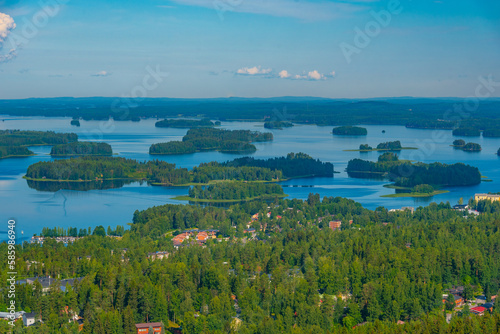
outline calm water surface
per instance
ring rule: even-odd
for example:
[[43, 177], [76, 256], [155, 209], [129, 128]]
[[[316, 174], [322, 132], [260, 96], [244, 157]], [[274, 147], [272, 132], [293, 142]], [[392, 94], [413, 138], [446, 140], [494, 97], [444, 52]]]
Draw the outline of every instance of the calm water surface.
[[[274, 132], [274, 142], [256, 144], [258, 151], [250, 155], [259, 158], [267, 158], [285, 155], [290, 152], [304, 152], [320, 160], [333, 163], [338, 174], [331, 178], [312, 178], [291, 180], [283, 183], [285, 192], [292, 198], [306, 199], [310, 192], [318, 193], [322, 196], [338, 196], [350, 198], [361, 203], [366, 208], [373, 209], [379, 206], [390, 208], [399, 208], [403, 206], [425, 206], [432, 202], [449, 202], [454, 205], [462, 196], [466, 201], [477, 192], [500, 192], [500, 158], [495, 154], [500, 146], [500, 138], [462, 138], [482, 145], [483, 151], [479, 153], [469, 153], [454, 149], [449, 146], [454, 139], [450, 131], [407, 129], [402, 126], [367, 126], [368, 137], [338, 137], [331, 134], [332, 127], [320, 127], [312, 125], [300, 125], [282, 130], [268, 130], [263, 128], [263, 123], [251, 122], [223, 122], [222, 127], [226, 129], [246, 129]], [[131, 222], [133, 211], [167, 203], [181, 204], [186, 202], [172, 200], [175, 196], [187, 194], [187, 188], [155, 187], [136, 182], [117, 189], [82, 191], [61, 190], [54, 193], [38, 191], [28, 187], [26, 180], [22, 179], [29, 165], [39, 161], [54, 160], [49, 155], [50, 147], [32, 147], [37, 156], [0, 160], [0, 223], [0, 240], [6, 240], [7, 219], [16, 218], [18, 235], [23, 230], [24, 240], [41, 231], [42, 227], [85, 227], [126, 225]], [[376, 161], [380, 153], [345, 152], [344, 149], [355, 149], [367, 143], [375, 147], [379, 142], [400, 140], [403, 146], [420, 148], [417, 150], [405, 150], [400, 153], [401, 158], [426, 162], [436, 162], [451, 163], [462, 162], [478, 167], [483, 175], [492, 180], [473, 187], [463, 187], [449, 188], [450, 192], [430, 198], [382, 198], [381, 195], [391, 194], [395, 191], [384, 187], [385, 181], [349, 178], [345, 170], [348, 160], [358, 158]], [[70, 126], [70, 118], [49, 118], [0, 116], [0, 129], [45, 130], [77, 133], [81, 141], [104, 141], [112, 145], [114, 152], [123, 157], [141, 160], [149, 160], [148, 147], [154, 143], [182, 139], [187, 129], [155, 128], [155, 119], [142, 120], [138, 123], [126, 122], [80, 121], [81, 127]], [[214, 161], [222, 162], [243, 156], [216, 152], [206, 152], [187, 155], [156, 157], [181, 167], [191, 168], [203, 162]]]

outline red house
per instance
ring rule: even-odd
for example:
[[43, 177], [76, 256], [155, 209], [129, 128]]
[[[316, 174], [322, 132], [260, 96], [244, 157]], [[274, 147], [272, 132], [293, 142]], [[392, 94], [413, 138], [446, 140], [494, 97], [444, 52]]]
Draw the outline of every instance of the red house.
[[478, 307], [471, 308], [470, 311], [474, 314], [481, 316], [485, 314], [484, 313], [486, 310], [486, 308], [481, 306], [476, 306]]
[[334, 231], [338, 229], [340, 229], [342, 222], [340, 221], [330, 221], [329, 224], [330, 229], [332, 229]]
[[149, 330], [150, 326], [151, 328], [152, 326], [154, 333], [164, 333], [164, 327], [162, 322], [156, 322], [154, 323], [144, 323], [136, 324], [137, 334], [147, 334]]

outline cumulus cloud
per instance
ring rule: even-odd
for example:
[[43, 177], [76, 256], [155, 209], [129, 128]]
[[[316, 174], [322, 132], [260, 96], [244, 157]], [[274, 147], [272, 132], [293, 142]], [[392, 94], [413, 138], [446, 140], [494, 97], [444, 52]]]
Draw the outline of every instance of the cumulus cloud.
[[281, 70], [283, 71], [279, 72], [279, 74], [278, 74], [280, 78], [288, 78], [290, 77], [290, 73], [286, 70]]
[[256, 66], [249, 68], [250, 67], [246, 67], [238, 69], [236, 73], [240, 75], [263, 75], [271, 73], [272, 69], [268, 68], [269, 69], [261, 69], [261, 66]]
[[280, 72], [274, 71], [270, 68], [263, 68], [260, 66], [253, 67], [244, 67], [237, 70], [236, 73], [238, 75], [251, 76], [255, 76], [260, 75], [266, 78], [288, 79], [291, 80], [304, 80], [315, 81], [326, 80], [335, 76], [335, 71], [330, 72], [325, 74], [320, 72], [317, 70], [308, 71], [304, 71], [299, 74], [295, 74], [291, 73], [287, 70], [281, 70]]
[[99, 77], [106, 77], [111, 75], [111, 73], [106, 71], [101, 71], [97, 73], [90, 76]]
[[[16, 28], [16, 25], [13, 18], [7, 14], [3, 13], [0, 12], [0, 52], [3, 48], [3, 45], [5, 40], [12, 30]], [[15, 57], [16, 53], [15, 49], [11, 49], [7, 54], [0, 54], [0, 62], [4, 62], [10, 60]]]

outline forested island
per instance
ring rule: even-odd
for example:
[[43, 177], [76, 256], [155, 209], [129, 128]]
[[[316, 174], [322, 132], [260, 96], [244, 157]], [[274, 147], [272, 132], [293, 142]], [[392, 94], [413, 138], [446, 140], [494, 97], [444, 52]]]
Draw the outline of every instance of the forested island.
[[51, 161], [42, 161], [29, 166], [25, 177], [31, 187], [38, 187], [42, 190], [49, 191], [55, 191], [62, 189], [85, 190], [118, 187], [135, 180], [143, 180], [153, 185], [172, 186], [182, 186], [200, 184], [207, 184], [213, 181], [241, 180], [251, 182], [255, 181], [276, 182], [290, 178], [320, 176], [333, 176], [333, 165], [316, 160], [303, 153], [289, 153], [287, 157], [258, 160], [251, 158], [243, 158], [223, 163], [214, 162], [201, 164], [190, 171], [184, 168], [178, 168], [173, 164], [157, 160], [141, 162], [135, 160], [118, 157], [111, 157], [91, 156]]
[[53, 146], [50, 153], [53, 156], [74, 156], [97, 155], [111, 155], [113, 154], [111, 145], [106, 143], [92, 142], [72, 142], [74, 143], [62, 144]]
[[[487, 303], [499, 292], [500, 248], [486, 245], [496, 245], [500, 237], [497, 220], [500, 209], [498, 203], [468, 203], [484, 212], [475, 220], [443, 203], [417, 208], [415, 212], [390, 212], [382, 207], [370, 211], [351, 200], [311, 194], [306, 201], [279, 199], [272, 204], [256, 201], [233, 205], [228, 209], [169, 204], [135, 212], [130, 230], [100, 226], [92, 230], [80, 229], [78, 234], [81, 238], [65, 245], [49, 238], [42, 244], [15, 245], [19, 279], [28, 277], [79, 278], [74, 285], [61, 290], [57, 284], [43, 293], [39, 283], [16, 285], [16, 307], [39, 315], [46, 321], [21, 329], [22, 321], [17, 321], [15, 331], [28, 334], [78, 332], [78, 323], [70, 321], [72, 312], [59, 312], [66, 307], [83, 318], [83, 333], [136, 333], [135, 323], [144, 322], [164, 322], [167, 331], [180, 326], [187, 333], [222, 333], [236, 325], [240, 333], [356, 333], [363, 334], [430, 333], [470, 333], [476, 327], [480, 333], [495, 334], [500, 326], [500, 309], [497, 303], [482, 316], [471, 314], [468, 307], [456, 306], [455, 300], [449, 302], [442, 294], [452, 295], [459, 287], [459, 297], [466, 301], [473, 301], [481, 294]], [[218, 238], [206, 240], [202, 245], [187, 240], [177, 250], [172, 243], [172, 234], [193, 229], [217, 229]], [[66, 232], [56, 229], [44, 230], [44, 235], [77, 234], [73, 227]], [[0, 282], [2, 305], [7, 301], [8, 281]], [[333, 219], [342, 222], [340, 230], [332, 231], [327, 223]], [[256, 228], [256, 238], [245, 232], [250, 220]], [[11, 329], [6, 321], [1, 321], [0, 332], [7, 332]], [[153, 257], [158, 250], [169, 255], [160, 260]], [[1, 261], [1, 272], [9, 272], [7, 261]], [[7, 243], [1, 243], [0, 251], [8, 252]], [[445, 312], [452, 317], [446, 322]]]
[[395, 187], [404, 188], [403, 190], [414, 190], [411, 192], [416, 192], [414, 187], [421, 185], [429, 185], [437, 189], [442, 187], [457, 186], [470, 186], [479, 184], [481, 181], [481, 175], [478, 169], [474, 167], [460, 163], [449, 165], [438, 163], [424, 164], [426, 163], [412, 163], [408, 161], [401, 161], [395, 156], [387, 156], [379, 156], [379, 162], [374, 162], [357, 159], [350, 160], [347, 167], [347, 171], [350, 177], [365, 178], [371, 178], [375, 176], [386, 178], [393, 182]]
[[478, 137], [481, 135], [481, 131], [479, 129], [471, 127], [459, 127], [461, 128], [454, 129], [452, 132], [453, 136], [463, 136], [474, 137]]
[[500, 147], [497, 152], [497, 155], [500, 156]]
[[279, 130], [285, 128], [293, 127], [293, 123], [292, 122], [284, 121], [266, 121], [264, 124], [264, 128], [271, 129], [277, 129]]
[[399, 141], [391, 141], [389, 142], [379, 143], [376, 148], [371, 147], [369, 144], [362, 144], [360, 145], [358, 150], [343, 150], [346, 151], [359, 151], [363, 152], [378, 151], [396, 151], [407, 150], [418, 149], [414, 147], [402, 147], [401, 142]]
[[267, 168], [273, 170], [280, 170], [285, 178], [316, 177], [332, 177], [334, 173], [334, 164], [322, 162], [318, 159], [314, 159], [310, 156], [304, 153], [290, 153], [285, 157], [270, 158], [266, 160], [262, 159], [256, 159], [252, 157], [243, 157], [221, 164], [222, 166], [229, 167], [235, 167], [239, 168], [244, 167], [254, 167]]
[[237, 202], [260, 199], [261, 200], [277, 198], [286, 196], [281, 186], [273, 183], [253, 183], [237, 181], [226, 181], [224, 182], [219, 182], [205, 186], [196, 185], [190, 188], [188, 196], [184, 196], [176, 197], [177, 200], [188, 200], [194, 202], [217, 203]]
[[213, 127], [216, 125], [209, 119], [196, 120], [184, 119], [165, 119], [155, 123], [155, 127], [166, 128], [198, 128]]
[[77, 134], [71, 133], [56, 133], [52, 131], [43, 132], [39, 131], [4, 130], [3, 130], [0, 130], [0, 158], [19, 157], [34, 155], [34, 153], [26, 147], [30, 146], [53, 145], [70, 143], [78, 140]]
[[456, 140], [454, 140], [452, 146], [454, 147], [461, 148], [466, 145], [466, 142], [464, 140], [460, 139]]
[[463, 151], [476, 152], [480, 152], [482, 149], [481, 145], [479, 144], [470, 142], [461, 147], [461, 148]]
[[70, 124], [73, 126], [75, 126], [80, 127], [81, 125], [79, 119], [75, 119], [71, 120]]
[[190, 129], [184, 137], [182, 141], [173, 141], [165, 143], [153, 144], [150, 148], [149, 153], [153, 155], [156, 154], [161, 155], [186, 154], [204, 151], [210, 151], [217, 150], [226, 153], [249, 153], [257, 151], [255, 145], [251, 144], [253, 142], [258, 142], [273, 141], [273, 133], [244, 130], [228, 130], [209, 128], [199, 128], [197, 129]]
[[353, 126], [339, 126], [341, 127], [337, 127], [332, 130], [332, 134], [342, 136], [366, 136], [367, 134], [367, 129], [365, 128]]

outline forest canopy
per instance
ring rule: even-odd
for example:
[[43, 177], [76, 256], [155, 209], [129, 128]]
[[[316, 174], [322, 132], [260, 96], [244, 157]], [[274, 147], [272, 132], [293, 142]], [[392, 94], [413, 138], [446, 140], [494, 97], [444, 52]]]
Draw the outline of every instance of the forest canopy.
[[333, 129], [332, 132], [334, 135], [349, 136], [366, 136], [367, 134], [367, 129], [362, 127], [350, 126], [341, 126]]
[[149, 154], [186, 154], [203, 151], [218, 150], [225, 153], [250, 153], [256, 151], [256, 147], [250, 143], [255, 142], [273, 141], [273, 137], [272, 133], [264, 133], [255, 131], [243, 130], [229, 130], [210, 128], [197, 128], [188, 130], [187, 134], [183, 137], [182, 142], [176, 141], [164, 143], [154, 144], [150, 147]]

